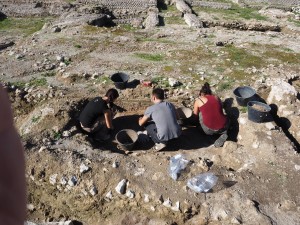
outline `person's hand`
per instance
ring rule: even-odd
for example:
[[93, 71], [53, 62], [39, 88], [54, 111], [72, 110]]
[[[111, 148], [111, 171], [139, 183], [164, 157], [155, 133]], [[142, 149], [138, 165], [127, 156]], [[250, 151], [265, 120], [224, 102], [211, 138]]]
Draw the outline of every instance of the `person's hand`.
[[25, 215], [25, 204], [26, 200], [25, 185], [25, 165], [22, 145], [19, 137], [14, 127], [10, 103], [6, 92], [0, 83], [0, 197], [1, 201], [0, 208], [0, 224], [13, 225], [20, 224], [24, 225]]

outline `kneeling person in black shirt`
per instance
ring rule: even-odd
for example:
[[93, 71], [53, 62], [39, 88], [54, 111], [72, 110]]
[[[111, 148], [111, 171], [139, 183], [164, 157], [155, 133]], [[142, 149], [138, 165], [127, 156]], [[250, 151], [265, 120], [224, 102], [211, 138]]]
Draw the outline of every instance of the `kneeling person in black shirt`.
[[113, 114], [109, 106], [111, 104], [119, 97], [118, 91], [115, 89], [109, 89], [104, 97], [97, 97], [90, 101], [85, 107], [81, 113], [79, 118], [80, 124], [83, 130], [93, 135], [93, 139], [100, 141], [104, 141], [110, 138], [110, 133], [114, 128], [112, 122]]

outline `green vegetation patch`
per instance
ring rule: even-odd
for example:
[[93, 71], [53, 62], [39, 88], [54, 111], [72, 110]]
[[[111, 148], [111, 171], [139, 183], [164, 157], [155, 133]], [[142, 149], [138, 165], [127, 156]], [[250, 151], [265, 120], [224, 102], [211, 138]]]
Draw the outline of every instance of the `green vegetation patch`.
[[224, 48], [225, 53], [226, 51], [227, 53], [227, 58], [231, 60], [230, 61], [226, 60], [224, 62], [227, 67], [232, 65], [234, 62], [238, 63], [239, 67], [245, 68], [252, 67], [261, 68], [265, 63], [262, 57], [260, 56], [255, 55], [251, 53], [245, 49], [236, 47], [237, 46], [231, 45], [229, 45]]
[[194, 73], [192, 69], [191, 71], [190, 68], [194, 68], [196, 64], [197, 66], [198, 64], [207, 65], [211, 65], [216, 58], [217, 54], [208, 49], [201, 45], [198, 45], [200, 46], [190, 49], [185, 48], [183, 49], [178, 49], [170, 51], [170, 55], [167, 59], [172, 60], [180, 63], [175, 65], [174, 67], [174, 71], [175, 70], [177, 66], [178, 66], [182, 74], [189, 74]]
[[247, 113], [248, 109], [247, 107], [242, 106], [240, 107], [239, 108], [240, 112], [243, 113]]
[[128, 32], [136, 32], [134, 31], [138, 30], [129, 24], [121, 24], [116, 27], [107, 28], [107, 29], [112, 31], [110, 32], [115, 35], [123, 35], [127, 33]]
[[168, 44], [177, 44], [180, 43], [172, 40], [170, 40], [163, 38], [152, 38], [142, 37], [138, 37], [137, 40], [139, 42], [156, 42]]
[[26, 85], [26, 83], [21, 81], [16, 81], [18, 82], [11, 82], [11, 85], [13, 85], [19, 88], [24, 88]]
[[159, 62], [157, 61], [162, 61], [164, 57], [160, 54], [156, 54], [140, 53], [135, 53], [134, 55], [137, 57], [145, 60], [154, 61]]
[[288, 21], [294, 23], [294, 25], [295, 25], [299, 27], [300, 27], [300, 21], [289, 18]]
[[178, 12], [177, 8], [176, 8], [175, 4], [173, 5], [169, 5], [159, 11], [163, 12]]
[[47, 85], [47, 81], [46, 78], [42, 78], [38, 79], [34, 78], [29, 81], [29, 86], [43, 86]]
[[232, 80], [228, 80], [230, 81], [224, 81], [218, 84], [218, 91], [223, 91], [231, 89], [233, 87], [234, 81]]
[[[110, 80], [110, 76], [105, 76], [103, 75], [98, 77], [92, 82], [98, 83], [99, 85], [99, 83], [107, 85], [107, 84], [111, 84], [113, 83], [111, 79]], [[93, 91], [92, 89], [91, 91]]]
[[155, 76], [157, 77], [153, 77], [151, 81], [151, 82], [157, 86], [158, 87], [164, 88], [165, 87], [169, 87], [169, 84], [168, 79], [162, 76]]
[[229, 9], [217, 9], [202, 7], [193, 7], [193, 10], [201, 14], [201, 12], [205, 12], [211, 14], [212, 14], [215, 16], [219, 16], [223, 18], [232, 20], [239, 19], [244, 19], [248, 20], [252, 19], [262, 21], [266, 21], [267, 19], [268, 18], [264, 16], [259, 13], [258, 10], [251, 8], [246, 8], [240, 7], [237, 5], [233, 5], [233, 7]]
[[40, 74], [44, 77], [52, 77], [56, 75], [56, 72], [54, 71], [49, 71], [51, 72], [47, 72]]
[[60, 132], [53, 131], [53, 139], [57, 140], [61, 139], [62, 135]]
[[179, 16], [168, 16], [164, 17], [164, 22], [167, 24], [186, 24], [184, 20], [184, 18], [182, 18], [182, 17], [178, 15]]
[[3, 31], [8, 32], [15, 31], [16, 33], [20, 33], [26, 36], [28, 36], [42, 29], [43, 25], [52, 18], [48, 18], [50, 17], [44, 18], [40, 17], [40, 18], [33, 17], [29, 17], [27, 18], [7, 18], [3, 20], [0, 20], [0, 32]]
[[74, 47], [79, 49], [83, 47], [79, 44], [74, 44]]
[[39, 121], [41, 117], [42, 116], [35, 116], [31, 119], [33, 124], [34, 123], [35, 123]]
[[266, 51], [263, 53], [263, 57], [276, 60], [282, 63], [295, 64], [300, 64], [300, 53], [295, 53], [292, 51], [288, 51], [285, 49], [282, 50], [278, 49], [278, 46], [268, 45]]

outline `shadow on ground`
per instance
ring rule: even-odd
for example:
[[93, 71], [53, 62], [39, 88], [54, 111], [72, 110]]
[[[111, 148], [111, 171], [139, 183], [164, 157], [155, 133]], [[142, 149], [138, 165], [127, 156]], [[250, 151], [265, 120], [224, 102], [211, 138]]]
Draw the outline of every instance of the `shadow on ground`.
[[[178, 139], [171, 140], [168, 144], [164, 151], [176, 151], [181, 149], [184, 150], [189, 150], [207, 147], [213, 144], [215, 140], [219, 137], [219, 135], [213, 136], [209, 136], [201, 133], [197, 127], [193, 126], [189, 127], [183, 129], [182, 134]], [[123, 129], [132, 129], [136, 131], [140, 131], [145, 130], [138, 125], [138, 120], [141, 115], [127, 115], [125, 116], [121, 116], [114, 119], [114, 124], [116, 132], [114, 134], [113, 139], [117, 132]], [[150, 150], [155, 144], [151, 141], [145, 143], [141, 143], [137, 142], [134, 147], [134, 149], [139, 150]]]

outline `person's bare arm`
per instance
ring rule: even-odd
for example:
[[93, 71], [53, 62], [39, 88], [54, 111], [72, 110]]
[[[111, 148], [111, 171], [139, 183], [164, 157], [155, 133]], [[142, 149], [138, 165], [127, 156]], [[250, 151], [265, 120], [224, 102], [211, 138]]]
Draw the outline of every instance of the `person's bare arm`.
[[108, 129], [114, 129], [112, 122], [112, 116], [113, 118], [111, 110], [107, 109], [109, 110], [105, 110], [104, 112], [105, 122]]
[[197, 98], [194, 104], [193, 112], [195, 116], [198, 116], [199, 112], [199, 108], [198, 103], [199, 100]]
[[23, 148], [17, 132], [13, 124], [13, 118], [8, 97], [7, 94], [0, 84], [0, 197], [1, 201], [0, 208], [0, 224], [13, 225], [24, 224], [26, 203], [25, 178], [25, 166]]
[[139, 122], [138, 120], [140, 126], [143, 126], [149, 119], [149, 117], [148, 117], [144, 115], [144, 116], [139, 118]]

